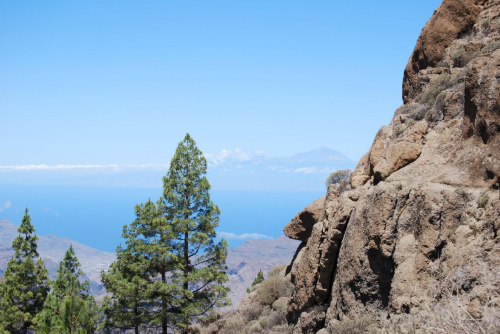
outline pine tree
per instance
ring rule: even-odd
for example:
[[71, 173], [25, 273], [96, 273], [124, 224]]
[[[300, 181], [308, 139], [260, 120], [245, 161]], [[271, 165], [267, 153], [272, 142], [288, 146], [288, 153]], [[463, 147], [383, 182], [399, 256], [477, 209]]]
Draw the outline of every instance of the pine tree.
[[259, 270], [259, 271], [256, 277], [252, 283], [252, 287], [254, 287], [256, 285], [261, 283], [265, 280], [264, 275], [262, 271], [263, 270]]
[[153, 327], [159, 326], [164, 334], [168, 331], [172, 316], [176, 308], [176, 304], [173, 298], [178, 287], [169, 280], [169, 273], [175, 264], [171, 248], [171, 229], [164, 215], [164, 207], [160, 199], [157, 206], [151, 201], [135, 206], [136, 220], [129, 226], [125, 226], [122, 236], [125, 240], [125, 247], [118, 246], [117, 251], [117, 261], [113, 263], [108, 271], [101, 274], [106, 290], [112, 293], [112, 297], [107, 299], [104, 304], [106, 327], [127, 329], [128, 328], [134, 329], [135, 333], [139, 333], [140, 326]]
[[228, 281], [225, 263], [227, 252], [227, 244], [225, 240], [221, 240], [218, 244], [213, 243], [216, 236], [215, 229], [218, 225], [220, 210], [210, 199], [210, 184], [205, 176], [207, 169], [207, 163], [201, 152], [197, 147], [195, 142], [188, 133], [179, 144], [170, 165], [170, 169], [164, 179], [164, 190], [163, 194], [166, 214], [174, 236], [171, 241], [172, 249], [177, 260], [177, 265], [171, 273], [173, 281], [181, 287], [181, 291], [177, 297], [180, 303], [180, 311], [176, 316], [176, 326], [182, 329], [182, 333], [187, 333], [192, 322], [202, 316], [209, 315], [213, 308], [228, 305], [227, 294], [229, 289], [223, 284]]
[[28, 333], [28, 330], [32, 328], [34, 316], [41, 310], [49, 290], [49, 286], [48, 273], [37, 251], [37, 244], [38, 238], [35, 234], [35, 229], [31, 223], [31, 219], [27, 208], [20, 224], [18, 231], [20, 235], [16, 237], [12, 244], [15, 254], [8, 262], [4, 275], [4, 281], [0, 286], [0, 322], [6, 330], [11, 333]]
[[81, 279], [84, 274], [80, 267], [80, 264], [75, 254], [72, 246], [70, 246], [59, 266], [56, 280], [52, 282], [52, 291], [45, 302], [43, 309], [35, 318], [35, 322], [36, 332], [44, 334], [55, 333], [73, 334], [74, 333], [94, 333], [99, 316], [97, 305], [92, 295], [90, 295], [88, 281]]
[[186, 135], [185, 139], [179, 144], [168, 173], [164, 179], [164, 196], [155, 204], [150, 201], [135, 207], [136, 218], [132, 224], [124, 227], [125, 247], [117, 247], [117, 261], [111, 265], [110, 270], [101, 274], [106, 290], [113, 295], [104, 302], [105, 325], [114, 328], [133, 329], [138, 334], [140, 328], [159, 328], [163, 334], [170, 330], [179, 328], [186, 334], [192, 321], [212, 312], [214, 308], [227, 305], [227, 293], [229, 289], [223, 285], [227, 281], [225, 261], [227, 253], [227, 244], [224, 240], [214, 245], [215, 229], [218, 224], [219, 209], [210, 201], [209, 191], [210, 187], [205, 175], [206, 171], [206, 161], [190, 136]]

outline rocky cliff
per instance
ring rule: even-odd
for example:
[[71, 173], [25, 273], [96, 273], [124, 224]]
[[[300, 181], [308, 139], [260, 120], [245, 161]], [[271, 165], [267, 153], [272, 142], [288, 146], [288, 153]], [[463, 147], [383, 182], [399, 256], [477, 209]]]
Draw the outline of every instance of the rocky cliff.
[[500, 0], [444, 0], [423, 29], [404, 72], [403, 85], [403, 105], [397, 110], [391, 123], [379, 130], [368, 153], [361, 159], [348, 186], [330, 185], [325, 198], [317, 201], [298, 214], [285, 229], [286, 236], [302, 241], [289, 268], [294, 291], [288, 303], [287, 319], [294, 327], [294, 333], [334, 333], [347, 324], [365, 319], [366, 327], [374, 322], [380, 326], [393, 329], [388, 332], [447, 332], [487, 333], [500, 331], [500, 103]]

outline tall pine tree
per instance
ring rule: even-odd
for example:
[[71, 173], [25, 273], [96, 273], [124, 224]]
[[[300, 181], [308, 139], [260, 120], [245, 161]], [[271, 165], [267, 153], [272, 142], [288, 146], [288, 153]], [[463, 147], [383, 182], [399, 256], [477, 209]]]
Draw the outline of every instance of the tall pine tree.
[[102, 277], [105, 287], [113, 295], [104, 302], [106, 324], [108, 327], [133, 329], [138, 334], [141, 328], [159, 328], [162, 334], [166, 334], [171, 329], [179, 329], [186, 334], [192, 321], [209, 314], [217, 307], [228, 305], [227, 294], [228, 288], [223, 285], [229, 280], [225, 274], [226, 266], [227, 244], [223, 239], [219, 244], [214, 244], [215, 228], [218, 224], [219, 210], [210, 200], [209, 190], [210, 186], [205, 176], [207, 165], [206, 160], [190, 136], [186, 135], [185, 139], [180, 143], [173, 158], [168, 172], [164, 179], [164, 196], [155, 204], [150, 201], [136, 206], [136, 220], [124, 229], [125, 247], [117, 247], [117, 261], [113, 263], [108, 272], [103, 272]]
[[218, 225], [220, 210], [210, 199], [210, 185], [205, 175], [207, 170], [207, 161], [188, 133], [183, 140], [179, 143], [167, 174], [164, 178], [164, 189], [163, 193], [166, 217], [170, 223], [173, 236], [171, 244], [177, 263], [171, 273], [173, 281], [182, 289], [177, 297], [180, 308], [175, 325], [181, 329], [183, 333], [188, 333], [190, 324], [201, 317], [208, 315], [217, 307], [228, 305], [227, 293], [230, 289], [223, 285], [228, 281], [225, 262], [227, 254], [227, 244], [225, 240], [221, 240], [218, 244], [213, 243], [216, 236], [215, 229]]
[[63, 334], [84, 333], [94, 333], [99, 316], [97, 305], [92, 295], [90, 295], [88, 281], [82, 279], [83, 273], [72, 246], [70, 246], [59, 266], [56, 280], [52, 282], [52, 291], [46, 300], [42, 311], [36, 316], [35, 321], [36, 332], [42, 334], [59, 333]]
[[15, 333], [26, 334], [32, 327], [34, 317], [42, 308], [49, 290], [49, 286], [48, 273], [37, 251], [37, 244], [38, 238], [35, 234], [35, 230], [31, 222], [31, 218], [27, 208], [20, 224], [18, 231], [20, 235], [15, 238], [12, 244], [15, 254], [8, 262], [4, 275], [4, 281], [0, 286], [0, 322], [3, 326], [5, 330], [13, 334]]

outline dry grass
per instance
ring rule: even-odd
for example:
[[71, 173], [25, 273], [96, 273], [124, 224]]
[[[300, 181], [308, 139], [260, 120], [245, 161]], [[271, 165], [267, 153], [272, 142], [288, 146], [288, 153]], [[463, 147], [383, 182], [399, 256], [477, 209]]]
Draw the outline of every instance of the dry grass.
[[210, 325], [199, 328], [201, 334], [210, 334], [215, 333], [226, 334], [230, 334], [240, 333], [244, 334], [257, 333], [263, 334], [288, 333], [292, 333], [292, 327], [287, 324], [286, 317], [286, 303], [279, 304], [274, 302], [280, 298], [290, 296], [292, 292], [293, 286], [289, 280], [283, 276], [286, 266], [278, 266], [268, 271], [268, 278], [261, 283], [255, 286], [254, 298], [254, 302], [240, 306], [237, 312], [227, 314], [220, 319]]

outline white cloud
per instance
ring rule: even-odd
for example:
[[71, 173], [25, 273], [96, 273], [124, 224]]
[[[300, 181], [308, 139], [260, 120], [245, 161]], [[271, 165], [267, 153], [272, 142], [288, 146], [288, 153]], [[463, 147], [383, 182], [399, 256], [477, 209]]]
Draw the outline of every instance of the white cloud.
[[294, 170], [295, 173], [300, 173], [309, 174], [316, 173], [317, 171], [316, 167], [303, 167]]
[[238, 148], [233, 151], [222, 149], [220, 153], [210, 154], [205, 154], [205, 158], [206, 158], [209, 165], [214, 166], [222, 164], [226, 161], [243, 162], [251, 160], [254, 156], [253, 154], [245, 152]]
[[307, 174], [320, 173], [322, 174], [329, 173], [333, 171], [331, 168], [326, 168], [320, 169], [316, 167], [312, 166], [313, 167], [305, 167], [299, 168], [294, 170], [295, 173], [300, 173]]
[[240, 235], [230, 232], [219, 232], [216, 234], [220, 237], [227, 239], [236, 239], [240, 240], [247, 239], [274, 239], [271, 237], [266, 235], [255, 233], [248, 233], [238, 234]]
[[89, 165], [68, 165], [64, 164], [52, 165], [40, 164], [36, 165], [33, 164], [29, 165], [20, 165], [0, 166], [0, 172], [21, 171], [41, 171], [64, 170], [93, 169], [112, 170], [142, 169], [167, 168], [170, 166], [167, 164], [150, 164], [128, 165], [118, 165], [114, 164], [104, 165], [99, 165], [95, 164]]
[[272, 171], [283, 172], [290, 172], [293, 171], [289, 168], [285, 166], [273, 165], [268, 168], [268, 169]]

